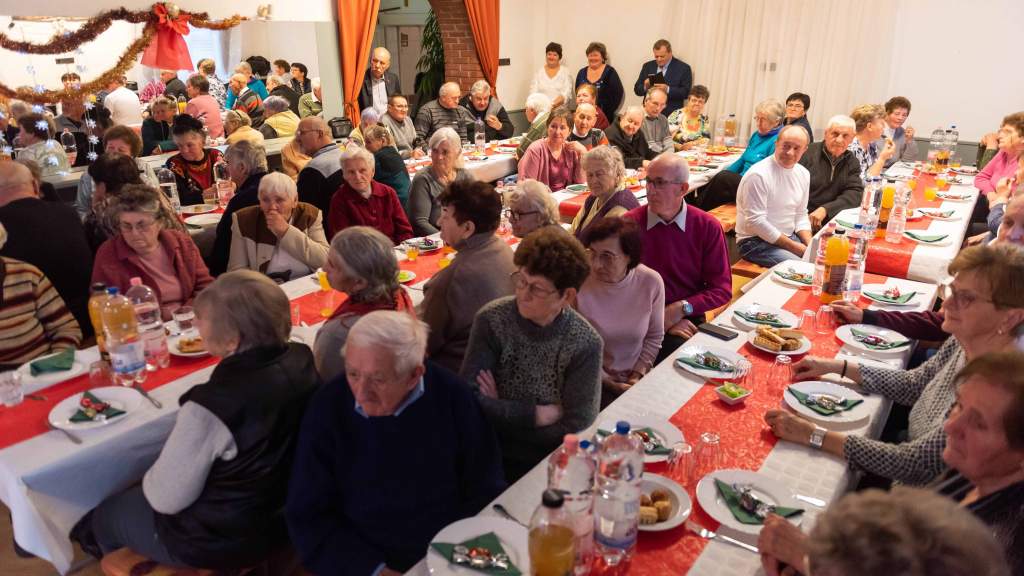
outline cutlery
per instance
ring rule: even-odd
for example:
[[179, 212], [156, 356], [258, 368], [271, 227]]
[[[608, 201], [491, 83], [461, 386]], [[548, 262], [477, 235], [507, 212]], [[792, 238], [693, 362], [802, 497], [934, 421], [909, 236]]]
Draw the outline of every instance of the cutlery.
[[53, 430], [61, 432], [71, 441], [75, 444], [82, 444], [82, 440], [76, 435], [65, 429], [57, 427], [51, 422], [48, 419], [47, 422], [48, 426]]
[[28, 394], [24, 396], [30, 400], [41, 401], [46, 401], [47, 397], [43, 395], [37, 394]]
[[154, 398], [147, 392], [142, 388], [140, 384], [137, 383], [132, 386], [136, 390], [144, 397], [152, 403], [154, 407], [158, 409], [162, 409], [162, 404]]
[[692, 521], [685, 522], [687, 529], [701, 537], [710, 540], [719, 540], [739, 547], [756, 554], [760, 554], [758, 548], [735, 539], [711, 531]]
[[500, 503], [492, 504], [492, 509], [496, 511], [500, 515], [519, 524], [524, 527], [528, 528], [530, 527], [519, 520], [514, 516]]
[[794, 498], [817, 507], [824, 508], [828, 505], [824, 500], [812, 497], [799, 494], [793, 494]]

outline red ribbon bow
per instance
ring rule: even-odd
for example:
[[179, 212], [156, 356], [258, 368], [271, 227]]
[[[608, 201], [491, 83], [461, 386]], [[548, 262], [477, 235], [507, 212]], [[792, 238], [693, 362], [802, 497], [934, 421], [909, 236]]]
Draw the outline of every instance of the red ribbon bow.
[[175, 19], [171, 17], [165, 3], [156, 3], [153, 8], [154, 12], [158, 17], [159, 21], [158, 25], [163, 28], [166, 28], [183, 35], [187, 35], [189, 32], [188, 22], [190, 18], [190, 14], [181, 11]]

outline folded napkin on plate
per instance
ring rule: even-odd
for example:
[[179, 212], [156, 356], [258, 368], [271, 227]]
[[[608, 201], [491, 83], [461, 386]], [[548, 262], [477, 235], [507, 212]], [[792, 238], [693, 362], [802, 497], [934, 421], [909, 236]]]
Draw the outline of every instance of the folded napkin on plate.
[[681, 356], [675, 359], [676, 364], [681, 363], [700, 370], [715, 371], [726, 373], [732, 373], [734, 370], [731, 365], [720, 370], [706, 366], [695, 357]]
[[863, 294], [877, 301], [885, 302], [903, 304], [909, 301], [917, 293], [915, 292], [902, 293], [898, 298], [893, 298], [881, 293], [868, 292], [866, 290]]
[[[631, 432], [642, 432], [648, 435], [652, 440], [654, 447], [649, 450], [645, 448], [645, 453], [648, 455], [665, 455], [669, 454], [673, 451], [662, 444], [656, 431], [649, 427], [632, 429]], [[607, 430], [598, 429], [597, 434], [602, 437], [610, 436], [612, 432]]]
[[73, 366], [75, 355], [75, 349], [69, 348], [48, 357], [40, 359], [30, 362], [30, 371], [32, 376], [37, 376], [43, 373], [57, 372], [70, 370]]
[[829, 416], [851, 409], [859, 404], [864, 401], [859, 399], [856, 400], [844, 399], [844, 402], [838, 405], [836, 409], [829, 409], [809, 400], [809, 395], [792, 387], [787, 387], [787, 391], [791, 394], [802, 404], [822, 415]]
[[[454, 548], [461, 545], [471, 550], [478, 547], [486, 548], [493, 555], [506, 553], [496, 534], [490, 532], [457, 544], [449, 543], [431, 542], [431, 547], [452, 563]], [[521, 576], [522, 572], [510, 562], [507, 570], [495, 567], [477, 568], [461, 563], [460, 566], [487, 574], [510, 576]]]
[[[115, 408], [99, 399], [89, 391], [84, 391], [83, 397], [80, 401], [79, 407], [75, 414], [71, 416], [70, 422], [88, 422], [96, 420], [97, 416], [101, 415], [108, 420], [122, 415], [126, 413], [125, 411]], [[91, 416], [85, 411], [90, 408], [96, 409], [102, 407], [102, 410], [96, 410], [95, 414]]]
[[753, 314], [749, 314], [738, 310], [733, 313], [747, 321], [753, 323], [766, 325], [778, 328], [790, 328], [792, 325], [778, 320], [774, 321], [759, 319]]
[[773, 273], [785, 279], [807, 285], [811, 285], [814, 281], [811, 279], [807, 279], [805, 274], [803, 274], [787, 271], [785, 272], [777, 270]]
[[[735, 491], [732, 486], [716, 478], [715, 484], [725, 503], [736, 520], [744, 524], [753, 525], [763, 525], [763, 520], [759, 519], [754, 513], [747, 510], [741, 505], [740, 494]], [[783, 507], [776, 507], [772, 513], [788, 518], [804, 512], [802, 509]]]
[[879, 336], [851, 328], [851, 333], [857, 341], [872, 350], [887, 350], [897, 348], [908, 345], [910, 342], [909, 340], [895, 341], [886, 341], [881, 344], [877, 344], [865, 341], [865, 340], [873, 337], [885, 340], [885, 339]]
[[911, 231], [905, 231], [904, 234], [915, 240], [922, 242], [929, 243], [942, 241], [950, 235], [946, 234], [922, 234]]
[[835, 222], [840, 226], [844, 227], [845, 228], [852, 229], [855, 227], [855, 223], [844, 220], [837, 218], [835, 218]]

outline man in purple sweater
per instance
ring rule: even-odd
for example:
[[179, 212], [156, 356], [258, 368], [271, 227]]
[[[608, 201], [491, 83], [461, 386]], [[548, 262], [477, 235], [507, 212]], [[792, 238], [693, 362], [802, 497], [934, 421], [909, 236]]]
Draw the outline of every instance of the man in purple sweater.
[[666, 153], [653, 160], [647, 170], [647, 205], [629, 211], [625, 216], [634, 220], [640, 228], [643, 250], [642, 263], [658, 272], [662, 276], [665, 286], [665, 336], [657, 362], [672, 354], [684, 342], [697, 332], [697, 325], [705, 321], [705, 313], [729, 302], [732, 296], [730, 267], [724, 235], [720, 223], [707, 213], [682, 201], [688, 190], [688, 167], [684, 158]]

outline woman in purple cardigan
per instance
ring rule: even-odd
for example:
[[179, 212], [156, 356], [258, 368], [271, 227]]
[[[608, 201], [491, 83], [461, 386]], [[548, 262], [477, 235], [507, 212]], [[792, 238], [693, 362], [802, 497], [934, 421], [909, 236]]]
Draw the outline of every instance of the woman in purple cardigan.
[[534, 179], [548, 185], [552, 191], [562, 190], [569, 185], [583, 182], [580, 158], [585, 149], [580, 145], [569, 143], [567, 139], [571, 129], [571, 112], [565, 108], [559, 108], [550, 112], [547, 122], [547, 137], [539, 140], [531, 144], [519, 162], [518, 168], [519, 180]]
[[585, 241], [585, 235], [592, 225], [604, 218], [621, 216], [629, 210], [639, 207], [639, 203], [631, 191], [626, 188], [625, 183], [626, 171], [622, 155], [617, 149], [607, 146], [597, 146], [583, 155], [582, 166], [590, 192], [590, 196], [576, 215], [572, 224], [572, 232], [580, 241]]

